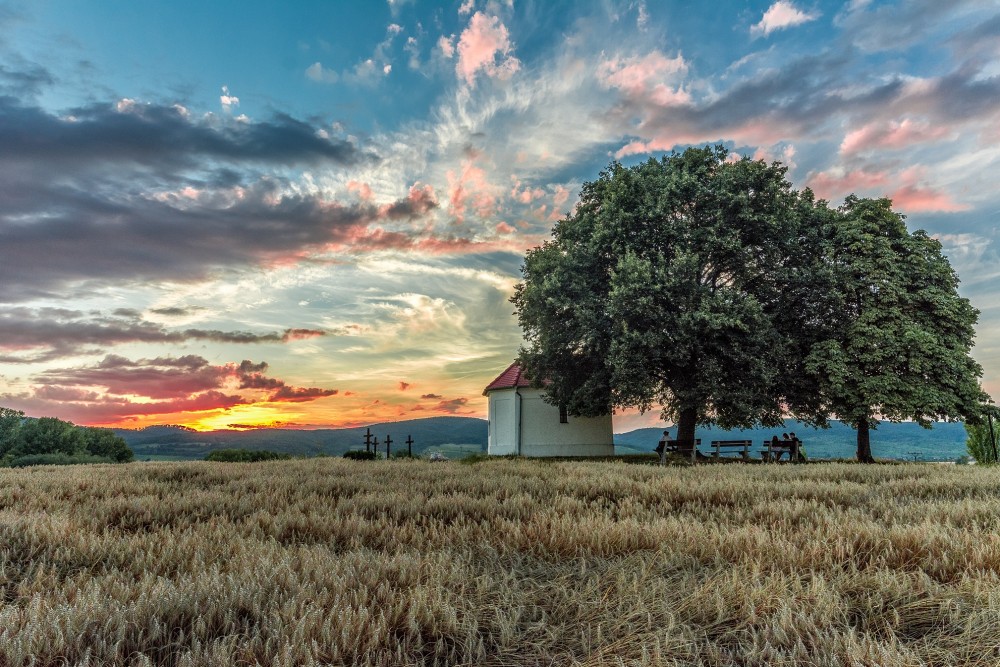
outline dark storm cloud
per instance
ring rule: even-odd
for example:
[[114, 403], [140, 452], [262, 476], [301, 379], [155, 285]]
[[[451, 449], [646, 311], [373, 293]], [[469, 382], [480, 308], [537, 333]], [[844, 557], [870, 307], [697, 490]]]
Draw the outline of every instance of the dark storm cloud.
[[194, 119], [182, 108], [127, 103], [119, 110], [104, 105], [76, 109], [60, 117], [8, 97], [0, 97], [0, 271], [0, 304], [42, 297], [66, 297], [69, 284], [85, 292], [122, 279], [188, 281], [203, 279], [218, 269], [292, 257], [326, 244], [350, 244], [363, 237], [370, 222], [416, 218], [438, 205], [430, 188], [415, 188], [401, 201], [377, 206], [367, 203], [341, 205], [310, 194], [289, 194], [290, 179], [276, 174], [288, 169], [320, 165], [346, 166], [372, 158], [347, 142], [322, 138], [314, 127], [283, 114], [268, 122], [237, 122], [228, 118]]
[[33, 98], [45, 87], [55, 83], [52, 75], [43, 67], [29, 63], [22, 62], [19, 67], [13, 67], [0, 63], [0, 91], [15, 96]]
[[[85, 165], [89, 169], [97, 163], [112, 163], [119, 168], [124, 163], [152, 167], [159, 171], [198, 166], [207, 159], [229, 164], [260, 163], [271, 165], [295, 165], [325, 163], [348, 165], [368, 158], [348, 141], [322, 138], [311, 125], [285, 115], [279, 115], [269, 121], [243, 123], [216, 117], [196, 119], [181, 106], [165, 106], [127, 101], [112, 105], [94, 105], [72, 109], [59, 118], [35, 106], [22, 105], [12, 97], [0, 98], [0, 145], [5, 146], [4, 160], [24, 164], [38, 161], [49, 166]], [[16, 76], [37, 78], [40, 73], [22, 72]]]
[[285, 386], [279, 389], [267, 399], [270, 402], [305, 402], [314, 400], [318, 398], [337, 395], [339, 392], [335, 389], [326, 389], [310, 387], [306, 388]]
[[175, 307], [153, 308], [149, 312], [167, 317], [182, 317], [192, 315], [205, 310], [205, 308], [197, 306], [191, 307]]
[[190, 328], [182, 330], [170, 330], [158, 324], [141, 320], [139, 312], [132, 309], [116, 309], [111, 316], [54, 308], [31, 309], [22, 307], [0, 308], [0, 363], [34, 363], [100, 350], [94, 346], [110, 346], [126, 343], [181, 343], [194, 340], [243, 344], [282, 343], [325, 335], [324, 331], [309, 329], [287, 329], [282, 332], [259, 333]]
[[[282, 114], [267, 122], [240, 123], [228, 118], [195, 118], [182, 108], [132, 103], [85, 107], [58, 116], [9, 96], [0, 96], [0, 269], [0, 304], [40, 297], [65, 297], [68, 283], [87, 291], [121, 279], [191, 281], [203, 279], [221, 268], [253, 264], [298, 254], [310, 248], [362, 238], [369, 222], [421, 215], [435, 204], [421, 190], [396, 203], [376, 207], [365, 203], [343, 206], [315, 195], [284, 194], [290, 182], [277, 174], [283, 170], [320, 165], [347, 166], [372, 158], [348, 142], [321, 137], [313, 126]], [[18, 72], [21, 78], [43, 79], [42, 73]]]
[[58, 291], [66, 282], [92, 280], [99, 285], [117, 279], [195, 281], [220, 267], [252, 263], [355, 236], [373, 215], [357, 207], [332, 206], [312, 197], [288, 196], [273, 201], [275, 186], [265, 180], [228, 203], [166, 202], [140, 196], [121, 199], [58, 185], [29, 186], [8, 198], [4, 183], [0, 180], [0, 199], [10, 204], [0, 214], [0, 302], [22, 300]]

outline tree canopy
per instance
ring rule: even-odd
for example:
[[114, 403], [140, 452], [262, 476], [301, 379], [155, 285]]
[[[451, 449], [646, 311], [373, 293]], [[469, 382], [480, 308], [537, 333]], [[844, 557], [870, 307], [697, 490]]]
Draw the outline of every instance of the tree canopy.
[[911, 419], [927, 426], [932, 421], [975, 416], [986, 399], [977, 382], [983, 371], [970, 355], [978, 312], [957, 291], [959, 278], [942, 252], [940, 243], [922, 231], [908, 232], [903, 216], [893, 211], [889, 199], [860, 199], [851, 195], [845, 202], [835, 220], [825, 228], [825, 258], [836, 273], [835, 283], [840, 307], [836, 310], [827, 336], [812, 345], [804, 362], [809, 380], [816, 386], [826, 411], [858, 429], [857, 459], [872, 461], [868, 430], [882, 419], [897, 421]]
[[133, 453], [124, 440], [107, 429], [81, 427], [65, 421], [50, 417], [34, 419], [25, 417], [24, 413], [7, 408], [0, 408], [0, 465], [21, 465], [25, 464], [95, 462], [127, 462], [133, 460]]
[[577, 212], [556, 224], [552, 240], [526, 254], [523, 280], [512, 299], [527, 341], [519, 356], [529, 378], [546, 378], [549, 397], [577, 415], [606, 414], [614, 408], [663, 406], [663, 416], [679, 423], [678, 440], [692, 446], [696, 424], [717, 423], [728, 428], [781, 422], [793, 337], [802, 314], [790, 302], [806, 273], [807, 239], [826, 210], [807, 195], [793, 192], [781, 164], [745, 159], [730, 161], [724, 148], [694, 148], [627, 168], [615, 162], [593, 182], [584, 184]]
[[722, 147], [692, 148], [630, 167], [614, 162], [593, 181], [584, 184], [577, 210], [556, 224], [551, 240], [526, 253], [522, 279], [512, 299], [526, 342], [518, 358], [528, 377], [545, 384], [548, 400], [579, 416], [593, 416], [628, 407], [662, 407], [662, 417], [676, 422], [681, 448], [692, 448], [697, 424], [717, 424], [725, 428], [779, 425], [788, 414], [821, 426], [832, 416], [859, 428], [859, 441], [878, 420], [956, 418], [973, 414], [982, 398], [976, 381], [982, 370], [969, 356], [976, 311], [957, 294], [957, 277], [935, 241], [922, 232], [910, 234], [887, 200], [850, 199], [837, 211], [807, 190], [793, 191], [781, 163], [730, 158]]

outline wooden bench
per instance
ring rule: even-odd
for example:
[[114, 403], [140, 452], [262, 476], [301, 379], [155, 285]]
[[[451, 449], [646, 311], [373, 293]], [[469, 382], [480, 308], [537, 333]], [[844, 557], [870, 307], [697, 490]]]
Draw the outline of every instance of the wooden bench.
[[[658, 453], [662, 462], [667, 454], [679, 454], [681, 451], [676, 440], [668, 440], [665, 444], [665, 449], [661, 452], [659, 449], [659, 442], [655, 451]], [[692, 462], [696, 457], [697, 450], [701, 443], [701, 439], [695, 439], [695, 445], [691, 452], [691, 456]]]
[[800, 440], [791, 441], [781, 440], [776, 444], [771, 440], [764, 440], [763, 445], [764, 449], [760, 451], [761, 457], [764, 462], [776, 462], [780, 460], [782, 455], [787, 452], [789, 461], [796, 462], [801, 460], [799, 453], [799, 447], [802, 445]]
[[714, 449], [712, 456], [717, 459], [721, 458], [722, 450], [741, 450], [739, 453], [741, 458], [745, 461], [750, 461], [750, 451], [752, 444], [752, 440], [721, 440], [717, 441], [712, 441], [711, 445]]

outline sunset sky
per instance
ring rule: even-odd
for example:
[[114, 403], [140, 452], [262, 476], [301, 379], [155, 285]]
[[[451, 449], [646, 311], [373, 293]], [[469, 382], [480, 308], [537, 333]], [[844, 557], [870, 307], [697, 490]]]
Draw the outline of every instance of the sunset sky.
[[[516, 0], [313, 2], [0, 0], [0, 405], [92, 425], [184, 424], [198, 428], [343, 426], [440, 415], [487, 416], [482, 389], [513, 360], [522, 339], [509, 302], [525, 250], [544, 241], [554, 221], [572, 210], [581, 186], [615, 158], [629, 164], [691, 145], [722, 142], [733, 154], [783, 161], [791, 181], [838, 205], [846, 195], [890, 196], [912, 229], [923, 228], [940, 240], [962, 280], [961, 290], [981, 312], [975, 356], [985, 369], [985, 389], [1000, 400], [1000, 0], [714, 2], [710, 3]], [[648, 424], [656, 416], [616, 416], [617, 432]]]

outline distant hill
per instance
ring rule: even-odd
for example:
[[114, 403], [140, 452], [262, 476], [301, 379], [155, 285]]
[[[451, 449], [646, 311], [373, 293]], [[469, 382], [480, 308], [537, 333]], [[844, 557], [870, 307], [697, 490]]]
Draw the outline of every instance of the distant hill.
[[[415, 454], [422, 454], [429, 449], [446, 452], [451, 457], [487, 451], [488, 422], [484, 419], [461, 417], [434, 417], [341, 429], [297, 430], [293, 429], [265, 429], [246, 431], [225, 430], [202, 432], [179, 426], [152, 426], [137, 430], [116, 429], [115, 433], [124, 438], [139, 460], [151, 457], [167, 457], [181, 459], [201, 459], [213, 450], [231, 448], [274, 451], [301, 456], [329, 455], [339, 456], [350, 449], [363, 448], [366, 427], [383, 442], [386, 434], [392, 435], [394, 451], [403, 451], [408, 434], [413, 437]], [[871, 435], [873, 453], [877, 458], [937, 461], [954, 460], [966, 454], [964, 426], [959, 423], [940, 423], [927, 431], [913, 423], [882, 423]], [[715, 428], [699, 428], [697, 434], [707, 452], [711, 440], [750, 438], [754, 443], [755, 453], [763, 441], [783, 431], [795, 431], [804, 442], [807, 454], [813, 458], [853, 458], [855, 449], [855, 431], [837, 422], [829, 430], [814, 429], [789, 421], [783, 429], [758, 429], [727, 431]], [[613, 436], [618, 454], [652, 451], [662, 432], [663, 428], [645, 428]]]
[[406, 450], [405, 441], [409, 435], [414, 439], [413, 454], [445, 445], [463, 445], [462, 451], [485, 451], [487, 447], [487, 420], [463, 417], [434, 417], [422, 419], [376, 424], [365, 427], [309, 430], [280, 429], [197, 431], [185, 427], [158, 425], [136, 430], [114, 429], [115, 433], [125, 439], [138, 460], [150, 457], [167, 457], [185, 459], [201, 459], [213, 450], [231, 448], [254, 450], [268, 450], [295, 455], [315, 456], [320, 454], [338, 456], [351, 449], [363, 449], [366, 427], [382, 443], [387, 434], [393, 439], [392, 452]]
[[[924, 429], [915, 423], [902, 423], [896, 424], [884, 422], [871, 432], [872, 451], [876, 458], [903, 460], [950, 461], [966, 455], [966, 433], [962, 423], [937, 423], [932, 429]], [[755, 449], [754, 458], [764, 440], [788, 431], [794, 431], [803, 442], [808, 456], [812, 458], [853, 458], [856, 447], [856, 434], [854, 430], [838, 422], [831, 424], [830, 429], [814, 429], [789, 420], [781, 429], [758, 429], [726, 431], [718, 428], [698, 428], [696, 437], [702, 439], [702, 450], [708, 452], [711, 440], [752, 439]], [[616, 452], [652, 451], [662, 434], [663, 428], [646, 428], [615, 435]], [[676, 437], [676, 429], [670, 428], [671, 435]]]

